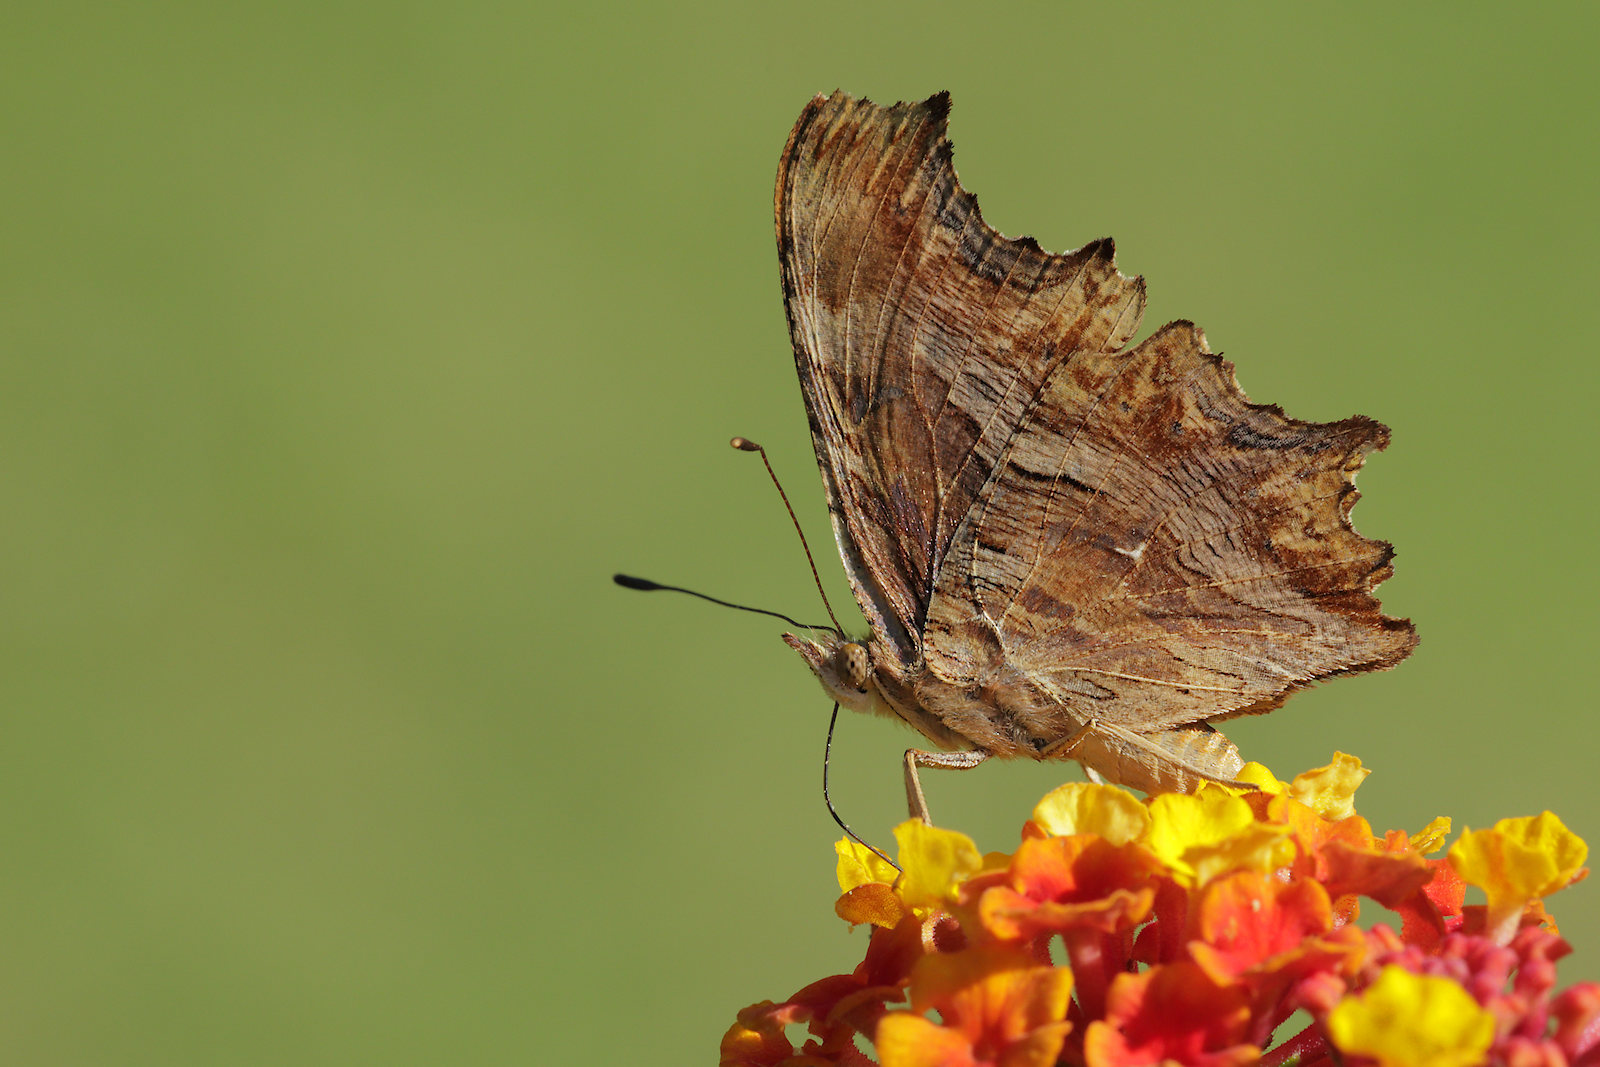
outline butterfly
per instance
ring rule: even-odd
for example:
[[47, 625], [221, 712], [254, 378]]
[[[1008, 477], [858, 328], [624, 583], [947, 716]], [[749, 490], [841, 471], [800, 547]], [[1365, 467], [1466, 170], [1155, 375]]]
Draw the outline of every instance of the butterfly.
[[1233, 781], [1244, 761], [1213, 722], [1274, 709], [1296, 690], [1326, 677], [1392, 667], [1416, 646], [1412, 623], [1383, 615], [1372, 590], [1391, 573], [1392, 546], [1359, 536], [1349, 519], [1363, 457], [1388, 443], [1388, 428], [1364, 416], [1325, 424], [1292, 420], [1277, 406], [1252, 404], [1194, 323], [1174, 321], [1132, 347], [1145, 302], [1144, 280], [1120, 274], [1110, 238], [1058, 255], [994, 231], [957, 179], [947, 132], [950, 95], [886, 107], [839, 93], [814, 99], [799, 117], [780, 160], [775, 207], [782, 282], [794, 355], [837, 544], [870, 636], [784, 634], [840, 705], [905, 721], [938, 749], [907, 751], [905, 767], [911, 813], [927, 818], [917, 767], [971, 767], [989, 758], [1074, 759], [1105, 780], [1148, 791], [1192, 791], [1202, 780]]

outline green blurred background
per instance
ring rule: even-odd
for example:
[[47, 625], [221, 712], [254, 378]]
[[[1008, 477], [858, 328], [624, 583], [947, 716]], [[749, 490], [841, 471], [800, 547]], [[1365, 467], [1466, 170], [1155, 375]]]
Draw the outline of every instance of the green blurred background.
[[[827, 702], [770, 621], [611, 586], [618, 569], [809, 617], [819, 613], [809, 573], [758, 461], [726, 448], [735, 432], [767, 444], [811, 535], [836, 604], [849, 598], [828, 534], [781, 308], [771, 222], [772, 176], [789, 127], [810, 95], [840, 87], [884, 101], [952, 89], [958, 168], [994, 225], [1060, 250], [1114, 234], [1123, 270], [1149, 280], [1146, 326], [1193, 317], [1254, 397], [1314, 420], [1365, 412], [1392, 425], [1395, 443], [1364, 472], [1358, 526], [1400, 549], [1385, 606], [1418, 622], [1423, 646], [1396, 672], [1334, 682], [1228, 733], [1285, 778], [1343, 748], [1374, 767], [1361, 807], [1381, 831], [1451, 814], [1458, 828], [1552, 808], [1586, 838], [1600, 838], [1594, 740], [1596, 355], [1595, 8], [1205, 6], [721, 4], [592, 9], [471, 2], [452, 5], [30, 5], [7, 12], [0, 52], [5, 209], [0, 269], [5, 694], [0, 745], [0, 1060], [29, 1064], [706, 1063], [737, 1008], [854, 965], [866, 941], [831, 917], [833, 830], [817, 793]], [[927, 778], [936, 815], [1007, 851], [1034, 799], [1077, 767], [996, 765]], [[847, 718], [837, 741], [836, 800], [862, 832], [882, 841], [901, 814], [896, 756], [911, 738], [888, 721]], [[1551, 901], [1576, 949], [1565, 979], [1600, 978], [1600, 915], [1585, 885]]]

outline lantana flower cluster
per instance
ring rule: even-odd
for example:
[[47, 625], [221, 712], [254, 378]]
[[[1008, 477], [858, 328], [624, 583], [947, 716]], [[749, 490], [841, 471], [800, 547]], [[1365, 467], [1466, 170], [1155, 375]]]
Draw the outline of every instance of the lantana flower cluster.
[[[1367, 773], [1356, 758], [1338, 753], [1332, 763], [1284, 783], [1254, 763], [1241, 776], [1254, 790], [1205, 784], [1194, 795], [1162, 794], [1143, 800], [1120, 788], [1089, 783], [1063, 785], [1038, 803], [1014, 853], [983, 855], [966, 835], [911, 820], [896, 829], [900, 870], [853, 841], [838, 843], [839, 917], [872, 928], [864, 960], [851, 972], [815, 981], [781, 1003], [761, 1002], [741, 1011], [721, 1043], [723, 1067], [979, 1067], [1296, 1064], [1401, 1067], [1600, 1065], [1600, 983], [1583, 982], [1557, 992], [1555, 962], [1570, 951], [1544, 907], [1543, 898], [1585, 876], [1586, 845], [1549, 812], [1463, 833], [1440, 857], [1451, 823], [1440, 817], [1414, 835], [1395, 830], [1379, 837], [1353, 807], [1353, 793]], [[1355, 922], [1362, 897], [1388, 908], [1399, 921], [1363, 927]], [[1480, 887], [1487, 904], [1465, 906], [1466, 886]]]

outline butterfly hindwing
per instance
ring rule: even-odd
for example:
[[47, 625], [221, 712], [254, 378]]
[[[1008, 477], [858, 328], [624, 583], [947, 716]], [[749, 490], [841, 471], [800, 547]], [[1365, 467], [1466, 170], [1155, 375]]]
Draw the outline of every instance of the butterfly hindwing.
[[1209, 352], [1198, 328], [1177, 322], [1126, 353], [1077, 355], [1058, 367], [1016, 430], [956, 539], [930, 610], [926, 654], [929, 668], [951, 679], [972, 668], [966, 654], [974, 627], [992, 634], [1006, 663], [1051, 691], [1079, 722], [1088, 717], [1143, 732], [1275, 706], [1288, 691], [1330, 674], [1389, 666], [1409, 652], [1416, 640], [1409, 623], [1383, 616], [1372, 589], [1389, 574], [1390, 546], [1362, 538], [1349, 523], [1354, 474], [1366, 453], [1387, 444], [1387, 429], [1363, 416], [1322, 425], [1289, 419], [1276, 407], [1249, 404], [1230, 366]]

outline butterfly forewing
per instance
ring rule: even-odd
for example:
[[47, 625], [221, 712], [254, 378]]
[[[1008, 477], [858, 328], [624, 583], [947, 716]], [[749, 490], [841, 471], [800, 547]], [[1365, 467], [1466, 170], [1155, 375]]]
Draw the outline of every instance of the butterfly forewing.
[[945, 132], [948, 96], [886, 108], [838, 94], [813, 101], [796, 125], [780, 166], [776, 210], [785, 298], [799, 373], [837, 533], [861, 606], [880, 637], [889, 638], [904, 663], [915, 662], [929, 599], [951, 539], [1051, 367], [1072, 350], [1118, 348], [1133, 334], [1143, 308], [1143, 285], [1115, 270], [1109, 241], [1060, 256], [1043, 253], [1031, 239], [1007, 240], [982, 222], [975, 200], [958, 185]]

